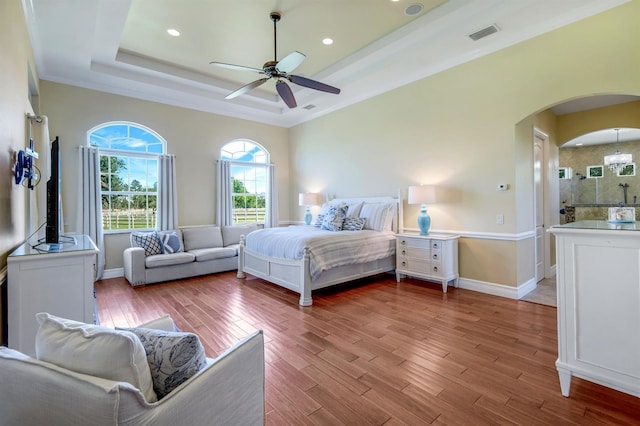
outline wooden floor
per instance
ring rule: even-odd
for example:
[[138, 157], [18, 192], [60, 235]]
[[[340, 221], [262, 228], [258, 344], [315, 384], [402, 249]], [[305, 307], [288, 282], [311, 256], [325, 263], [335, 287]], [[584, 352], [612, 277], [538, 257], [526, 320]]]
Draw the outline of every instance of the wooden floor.
[[604, 424], [640, 424], [640, 399], [577, 378], [573, 378], [570, 398], [562, 398], [554, 365], [557, 355], [556, 308], [528, 302], [512, 300], [454, 288], [444, 295], [439, 284], [407, 279], [397, 285], [392, 275], [383, 275], [328, 291], [315, 292], [313, 307], [298, 307], [298, 295], [258, 279], [239, 280], [231, 272], [133, 289], [123, 278], [100, 281], [96, 286], [101, 324], [109, 326], [133, 326], [166, 313], [171, 314], [181, 329], [195, 332], [201, 337], [208, 356], [214, 357], [234, 342], [256, 329], [264, 329], [266, 368], [266, 424], [271, 425], [400, 425], [443, 424], [456, 425], [508, 424], [531, 425]]

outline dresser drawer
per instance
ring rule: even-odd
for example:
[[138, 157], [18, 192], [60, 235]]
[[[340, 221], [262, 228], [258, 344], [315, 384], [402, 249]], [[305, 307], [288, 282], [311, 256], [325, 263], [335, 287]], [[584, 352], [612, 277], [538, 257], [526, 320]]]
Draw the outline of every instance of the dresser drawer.
[[429, 261], [431, 257], [431, 254], [429, 249], [420, 248], [412, 247], [401, 246], [397, 248], [397, 256], [400, 258], [409, 258], [427, 261]]
[[397, 242], [398, 247], [404, 247], [419, 248], [429, 250], [431, 246], [431, 240], [423, 238], [414, 238], [398, 237]]
[[399, 269], [410, 271], [415, 273], [426, 274], [430, 274], [432, 269], [430, 262], [411, 259], [399, 259], [397, 265]]

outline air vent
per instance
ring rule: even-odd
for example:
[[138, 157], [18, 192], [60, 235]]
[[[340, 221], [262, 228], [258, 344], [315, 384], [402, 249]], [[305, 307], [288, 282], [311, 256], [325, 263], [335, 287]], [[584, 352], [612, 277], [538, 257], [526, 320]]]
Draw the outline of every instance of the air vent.
[[408, 16], [414, 16], [420, 13], [424, 8], [423, 4], [417, 3], [413, 3], [405, 8], [405, 14]]
[[304, 106], [303, 109], [310, 110], [316, 107], [315, 105], [311, 104]]
[[490, 26], [475, 32], [469, 35], [469, 36], [472, 40], [476, 41], [483, 38], [495, 33], [499, 32], [499, 27], [494, 24]]

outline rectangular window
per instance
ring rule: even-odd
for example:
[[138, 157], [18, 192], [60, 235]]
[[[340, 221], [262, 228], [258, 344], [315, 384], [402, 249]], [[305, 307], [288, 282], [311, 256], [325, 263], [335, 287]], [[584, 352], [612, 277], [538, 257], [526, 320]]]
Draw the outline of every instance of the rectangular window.
[[231, 174], [233, 178], [233, 191], [232, 195], [233, 215], [233, 224], [254, 223], [264, 223], [266, 214], [267, 170], [266, 165], [248, 164], [233, 164], [231, 167]]

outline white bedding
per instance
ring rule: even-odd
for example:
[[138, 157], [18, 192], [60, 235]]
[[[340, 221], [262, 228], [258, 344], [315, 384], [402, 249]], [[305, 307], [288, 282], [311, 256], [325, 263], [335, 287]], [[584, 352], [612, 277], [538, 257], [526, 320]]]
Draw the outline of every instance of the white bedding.
[[322, 271], [338, 266], [350, 264], [362, 263], [387, 257], [395, 253], [395, 237], [393, 232], [365, 230], [359, 231], [328, 231], [312, 226], [292, 226], [288, 227], [268, 228], [252, 232], [246, 236], [246, 249], [266, 256], [287, 259], [299, 260], [303, 257], [305, 248], [309, 248], [310, 258], [310, 273], [312, 280], [318, 277]]

